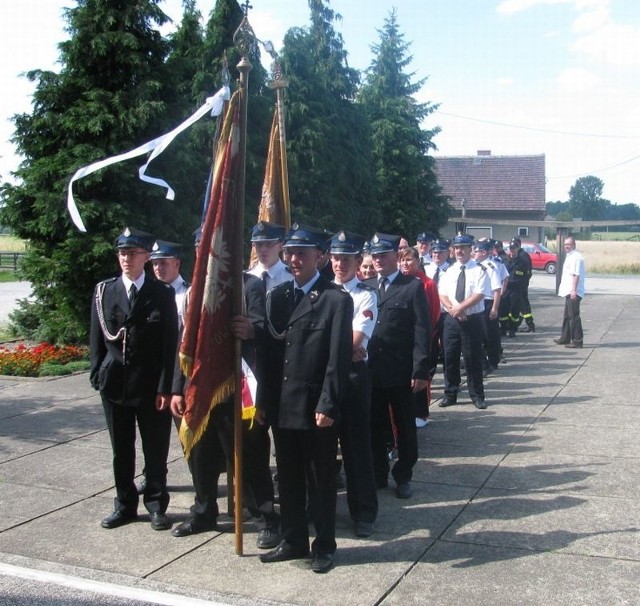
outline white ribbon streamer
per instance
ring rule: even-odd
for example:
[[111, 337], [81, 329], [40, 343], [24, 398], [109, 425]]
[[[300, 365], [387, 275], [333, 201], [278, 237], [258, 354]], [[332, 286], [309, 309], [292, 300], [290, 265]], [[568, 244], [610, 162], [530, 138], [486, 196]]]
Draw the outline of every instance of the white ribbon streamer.
[[67, 207], [73, 222], [80, 231], [87, 232], [73, 197], [72, 187], [74, 182], [84, 177], [110, 165], [152, 152], [148, 160], [139, 170], [139, 178], [143, 181], [163, 187], [167, 189], [166, 199], [172, 200], [176, 197], [174, 190], [162, 179], [147, 176], [145, 172], [151, 161], [161, 154], [170, 144], [176, 136], [188, 128], [211, 110], [211, 116], [219, 115], [222, 111], [224, 101], [230, 99], [230, 90], [228, 86], [223, 86], [213, 97], [209, 97], [201, 107], [185, 121], [171, 131], [128, 152], [102, 160], [79, 169], [70, 180], [68, 188]]

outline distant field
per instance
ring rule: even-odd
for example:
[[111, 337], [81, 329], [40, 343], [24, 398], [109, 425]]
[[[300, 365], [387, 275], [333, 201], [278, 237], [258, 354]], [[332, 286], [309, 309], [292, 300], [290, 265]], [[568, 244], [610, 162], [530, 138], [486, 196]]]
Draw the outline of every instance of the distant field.
[[640, 233], [636, 232], [592, 232], [592, 240], [614, 240], [633, 241], [640, 242]]
[[10, 235], [0, 234], [0, 251], [7, 252], [21, 252], [25, 251], [25, 245], [23, 241]]
[[578, 241], [577, 248], [584, 256], [587, 272], [600, 273], [627, 273], [640, 274], [640, 241], [591, 241]]

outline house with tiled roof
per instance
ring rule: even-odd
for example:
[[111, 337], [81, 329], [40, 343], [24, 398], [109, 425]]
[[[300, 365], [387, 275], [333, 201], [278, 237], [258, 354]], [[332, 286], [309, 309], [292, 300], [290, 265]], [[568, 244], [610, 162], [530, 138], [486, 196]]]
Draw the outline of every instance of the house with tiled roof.
[[462, 223], [467, 232], [479, 237], [485, 236], [508, 241], [514, 234], [535, 242], [543, 240], [543, 227], [530, 226], [529, 222], [542, 221], [546, 215], [545, 200], [545, 155], [495, 156], [488, 150], [479, 150], [476, 156], [435, 157], [435, 168], [439, 184], [454, 210], [454, 215], [462, 219], [456, 223], [449, 223], [442, 231], [445, 238], [454, 235]]

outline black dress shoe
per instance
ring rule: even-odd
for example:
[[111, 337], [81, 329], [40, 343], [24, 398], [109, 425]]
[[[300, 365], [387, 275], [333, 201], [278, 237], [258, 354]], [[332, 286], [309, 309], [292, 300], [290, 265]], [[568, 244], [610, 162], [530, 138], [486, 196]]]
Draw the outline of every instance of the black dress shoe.
[[535, 332], [535, 325], [531, 324], [530, 325], [526, 325], [526, 326], [519, 329], [519, 332], [526, 333], [531, 333]]
[[101, 521], [101, 526], [107, 529], [111, 529], [119, 527], [129, 523], [137, 519], [137, 512], [129, 513], [120, 510], [116, 510], [111, 514], [107, 517]]
[[456, 400], [444, 397], [438, 404], [438, 407], [442, 407], [442, 408], [451, 406], [456, 404]]
[[403, 483], [399, 483], [396, 487], [396, 494], [397, 498], [406, 499], [410, 498], [412, 496], [413, 492], [411, 485], [408, 481]]
[[554, 343], [558, 344], [559, 345], [565, 345], [569, 342], [564, 340], [563, 340], [560, 338], [555, 338], [557, 339], [553, 339]]
[[197, 517], [192, 517], [179, 524], [179, 525], [172, 530], [172, 535], [176, 537], [183, 537], [208, 531], [213, 531], [218, 529], [216, 519], [205, 519]]
[[374, 531], [374, 527], [373, 523], [364, 521], [355, 521], [354, 528], [354, 533], [356, 537], [362, 538], [366, 538], [371, 536]]
[[275, 549], [259, 556], [261, 562], [266, 563], [282, 562], [285, 561], [304, 558], [308, 556], [308, 549], [296, 549], [295, 547], [283, 540], [279, 544]]
[[150, 519], [151, 527], [155, 530], [167, 530], [171, 528], [172, 524], [168, 517], [164, 513], [158, 512], [154, 512], [150, 514]]
[[487, 405], [484, 398], [482, 397], [477, 397], [473, 399], [472, 399], [474, 406], [479, 409], [486, 409]]
[[313, 572], [322, 574], [327, 572], [333, 568], [334, 564], [333, 557], [329, 554], [315, 554], [312, 561], [311, 568]]
[[572, 342], [565, 344], [566, 349], [567, 348], [573, 349], [582, 348], [583, 346], [584, 345], [580, 342]]
[[280, 541], [280, 534], [277, 528], [265, 528], [259, 531], [257, 542], [257, 547], [261, 549], [274, 549], [279, 545]]

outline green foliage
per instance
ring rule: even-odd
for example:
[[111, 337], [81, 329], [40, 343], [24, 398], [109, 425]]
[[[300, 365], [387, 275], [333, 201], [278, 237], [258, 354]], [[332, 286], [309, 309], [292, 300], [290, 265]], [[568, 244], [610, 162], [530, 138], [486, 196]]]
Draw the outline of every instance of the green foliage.
[[[139, 181], [137, 171], [140, 160], [115, 165], [86, 177], [73, 187], [88, 233], [81, 233], [71, 224], [66, 207], [66, 188], [72, 174], [80, 167], [133, 148], [174, 128], [221, 85], [220, 73], [211, 76], [211, 55], [223, 56], [221, 44], [229, 44], [242, 16], [236, 1], [219, 1], [216, 10], [229, 6], [226, 22], [208, 28], [225, 34], [217, 40], [201, 30], [193, 2], [187, 0], [182, 24], [171, 39], [164, 39], [157, 29], [168, 20], [158, 7], [158, 0], [78, 0], [77, 7], [66, 11], [70, 39], [60, 44], [60, 73], [35, 70], [26, 75], [36, 83], [32, 113], [15, 116], [14, 142], [25, 159], [16, 173], [18, 185], [3, 183], [0, 224], [10, 227], [14, 235], [30, 243], [21, 267], [21, 276], [33, 285], [35, 303], [23, 302], [12, 318], [17, 333], [57, 342], [86, 342], [94, 283], [119, 271], [112, 243], [125, 226], [131, 225], [167, 240], [189, 242], [194, 229], [199, 225], [212, 154], [215, 123], [204, 118], [194, 131], [181, 135], [147, 172], [168, 181], [176, 191], [176, 201], [166, 201], [163, 190]], [[264, 107], [262, 129], [257, 118], [253, 125], [261, 148], [248, 159], [248, 195], [258, 200], [269, 124], [268, 107]], [[254, 68], [257, 96], [263, 92], [264, 69]]]
[[359, 80], [359, 72], [346, 66], [346, 53], [341, 36], [334, 30], [333, 23], [340, 18], [320, 0], [308, 0], [311, 11], [311, 24], [307, 29], [295, 28], [286, 33], [282, 57], [283, 72], [289, 80], [287, 95], [287, 134], [290, 195], [293, 219], [333, 230], [344, 228], [368, 234], [379, 225], [380, 216], [375, 196], [368, 126], [362, 108], [354, 102]]
[[366, 74], [366, 81], [359, 94], [359, 100], [370, 123], [372, 151], [377, 187], [377, 199], [381, 201], [382, 222], [377, 227], [383, 231], [403, 234], [412, 239], [415, 233], [425, 230], [436, 232], [445, 224], [450, 214], [449, 206], [437, 183], [433, 158], [427, 154], [436, 148], [432, 140], [441, 129], [422, 130], [422, 122], [439, 107], [428, 103], [418, 103], [414, 97], [424, 85], [426, 78], [412, 83], [412, 74], [404, 71], [413, 58], [408, 54], [410, 46], [399, 31], [395, 8], [386, 20], [383, 29], [379, 30], [380, 42], [373, 46], [374, 58]]
[[85, 371], [90, 369], [90, 362], [87, 360], [71, 362], [66, 364], [62, 364], [54, 362], [45, 363], [41, 365], [38, 374], [39, 377], [52, 376], [63, 376], [72, 374], [75, 372]]
[[569, 195], [569, 205], [571, 213], [574, 217], [586, 220], [603, 219], [610, 202], [601, 197], [603, 192], [604, 184], [599, 178], [592, 176], [586, 176], [578, 179], [574, 185], [570, 188]]

